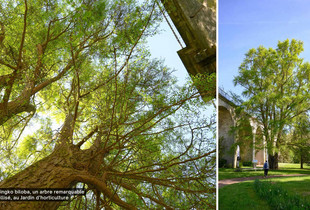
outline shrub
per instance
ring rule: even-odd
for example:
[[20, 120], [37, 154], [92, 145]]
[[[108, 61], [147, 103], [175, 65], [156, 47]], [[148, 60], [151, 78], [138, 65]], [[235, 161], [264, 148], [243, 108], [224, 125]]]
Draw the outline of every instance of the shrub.
[[298, 209], [310, 209], [310, 203], [300, 196], [296, 194], [291, 194], [280, 186], [266, 181], [262, 182], [257, 179], [256, 179], [254, 183], [254, 187], [257, 194], [263, 199], [267, 201], [270, 206], [274, 209], [278, 210], [287, 209], [297, 210]]
[[252, 161], [245, 161], [241, 164], [244, 166], [252, 166]]
[[227, 166], [227, 160], [225, 159], [220, 159], [219, 162], [219, 168], [222, 168]]
[[242, 172], [242, 169], [241, 168], [237, 168], [233, 171], [236, 172]]

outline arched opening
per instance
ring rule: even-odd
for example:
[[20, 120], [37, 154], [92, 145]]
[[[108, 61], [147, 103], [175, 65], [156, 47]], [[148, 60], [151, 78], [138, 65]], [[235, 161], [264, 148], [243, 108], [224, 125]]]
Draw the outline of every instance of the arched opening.
[[266, 159], [265, 150], [263, 135], [262, 130], [260, 127], [258, 127], [255, 134], [255, 160], [257, 160], [257, 165], [263, 165]]
[[237, 135], [238, 137], [236, 143], [240, 146], [240, 150], [241, 162], [246, 163], [244, 162], [249, 162], [253, 160], [253, 136], [252, 127], [248, 118], [241, 118], [243, 119], [239, 119], [238, 127], [239, 127]]

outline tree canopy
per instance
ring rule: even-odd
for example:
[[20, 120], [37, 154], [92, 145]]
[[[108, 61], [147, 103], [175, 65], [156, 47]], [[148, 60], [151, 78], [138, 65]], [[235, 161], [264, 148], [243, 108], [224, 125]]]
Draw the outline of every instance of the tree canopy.
[[283, 136], [284, 132], [292, 122], [293, 119], [309, 110], [310, 94], [309, 88], [310, 86], [310, 64], [299, 57], [303, 49], [303, 43], [293, 39], [291, 40], [279, 41], [276, 49], [268, 48], [261, 46], [256, 49], [251, 49], [246, 53], [245, 58], [239, 69], [239, 75], [234, 78], [235, 85], [240, 85], [244, 88], [243, 95], [247, 100], [243, 103], [246, 112], [254, 116], [263, 127], [263, 134], [264, 138], [267, 143], [270, 164], [271, 168], [277, 168], [278, 149], [284, 140]]
[[[28, 208], [68, 209], [69, 208], [105, 209], [184, 208], [215, 208], [215, 122], [214, 107], [205, 104], [191, 81], [181, 87], [177, 86], [176, 79], [171, 75], [172, 70], [165, 66], [162, 60], [152, 59], [145, 45], [146, 38], [157, 32], [156, 27], [161, 18], [155, 1], [147, 1], [71, 0], [64, 1], [42, 0], [25, 0], [23, 1], [0, 1], [0, 151], [0, 188], [68, 188], [82, 185], [87, 191], [87, 196], [78, 196], [69, 202], [0, 202], [0, 206], [5, 209]], [[194, 83], [202, 86], [201, 77], [205, 83], [205, 93], [214, 93], [214, 85], [209, 91], [207, 83], [215, 83], [215, 75], [206, 75], [196, 78]]]

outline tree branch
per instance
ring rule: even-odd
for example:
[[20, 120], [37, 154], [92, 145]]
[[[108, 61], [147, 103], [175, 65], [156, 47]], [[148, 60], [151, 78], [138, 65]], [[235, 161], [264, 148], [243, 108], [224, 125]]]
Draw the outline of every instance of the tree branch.
[[127, 203], [120, 199], [118, 195], [110, 191], [105, 182], [85, 172], [75, 175], [76, 179], [87, 184], [91, 184], [91, 185], [95, 186], [95, 188], [101, 192], [106, 196], [113, 202], [119, 206], [125, 208], [125, 209], [136, 210], [136, 208], [130, 204]]
[[24, 24], [23, 31], [22, 35], [21, 42], [19, 50], [19, 54], [18, 58], [17, 67], [19, 69], [21, 68], [22, 56], [23, 50], [25, 39], [26, 34], [27, 22], [27, 15], [28, 9], [27, 0], [24, 0], [25, 5], [24, 20]]

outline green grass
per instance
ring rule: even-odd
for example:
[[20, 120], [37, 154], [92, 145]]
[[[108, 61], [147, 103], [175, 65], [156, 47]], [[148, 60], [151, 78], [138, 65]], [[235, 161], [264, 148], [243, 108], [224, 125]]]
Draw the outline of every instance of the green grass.
[[[219, 209], [223, 210], [228, 209], [228, 210], [233, 209], [243, 210], [252, 209], [260, 209], [269, 210], [270, 208], [265, 200], [261, 199], [254, 191], [254, 180], [250, 180], [252, 181], [247, 181], [240, 183], [225, 186], [219, 189]], [[293, 194], [297, 194], [306, 198], [310, 203], [309, 185], [310, 187], [310, 176], [304, 176], [302, 177], [286, 177], [280, 178], [260, 179], [260, 181], [269, 181], [277, 183], [289, 192]]]
[[293, 192], [305, 197], [310, 203], [310, 193], [309, 189], [310, 183], [310, 176], [303, 176], [301, 177], [292, 177], [274, 178], [269, 180], [273, 180], [271, 181], [276, 182], [285, 189], [289, 191], [289, 192]]
[[253, 181], [248, 181], [240, 183], [225, 186], [219, 189], [219, 209], [222, 210], [249, 210], [247, 209], [259, 210], [263, 209], [265, 210], [269, 210], [270, 208], [266, 201], [263, 200], [259, 198], [259, 196], [255, 193], [253, 185]]
[[[304, 164], [304, 169], [300, 169], [300, 164], [283, 163], [279, 163], [279, 170], [269, 170], [268, 176], [269, 175], [277, 175], [296, 174], [310, 174], [310, 166], [306, 166], [308, 165]], [[234, 169], [230, 169], [220, 168], [218, 172], [219, 176], [219, 180], [226, 179], [236, 178], [247, 177], [259, 176], [263, 176], [264, 173], [263, 170], [257, 171], [249, 171], [235, 172]]]
[[256, 179], [254, 182], [254, 186], [255, 192], [259, 195], [262, 200], [266, 200], [273, 210], [274, 209], [290, 209], [294, 210], [305, 209], [310, 209], [310, 202], [304, 198], [307, 198], [291, 190], [288, 190], [284, 188], [277, 182], [272, 181], [260, 180]]
[[[300, 169], [300, 164], [298, 163], [279, 163], [279, 168], [289, 168]], [[310, 169], [310, 165], [309, 167], [306, 163], [303, 165], [304, 169]]]
[[[270, 209], [270, 208], [266, 201], [262, 199], [255, 193], [254, 188], [254, 180], [251, 180], [236, 184], [227, 185], [219, 189], [219, 209], [223, 210], [228, 209], [228, 210], [233, 209], [243, 210], [244, 209], [262, 209], [266, 210]], [[280, 164], [279, 166], [281, 169], [277, 171], [272, 171], [268, 174], [274, 175], [283, 174], [308, 174], [309, 176], [293, 177], [287, 177], [264, 179], [260, 179], [260, 181], [270, 181], [273, 183], [277, 183], [285, 189], [290, 193], [295, 194], [295, 193], [306, 198], [310, 203], [310, 193], [309, 189], [310, 183], [310, 167], [308, 165], [305, 170], [299, 169], [299, 164]], [[235, 172], [231, 169], [219, 169], [219, 177], [220, 179], [240, 177], [261, 176], [263, 175], [263, 171], [253, 171]]]

